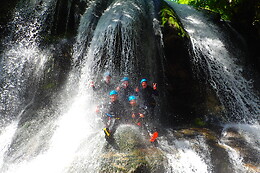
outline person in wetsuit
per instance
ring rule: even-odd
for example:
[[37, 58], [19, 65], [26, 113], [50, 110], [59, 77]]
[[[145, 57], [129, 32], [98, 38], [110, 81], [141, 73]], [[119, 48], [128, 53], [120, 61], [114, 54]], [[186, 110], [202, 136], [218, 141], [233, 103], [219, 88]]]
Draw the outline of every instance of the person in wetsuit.
[[109, 72], [105, 72], [103, 76], [105, 78], [97, 85], [96, 86], [92, 80], [90, 84], [90, 85], [93, 89], [93, 91], [97, 92], [101, 95], [105, 95], [104, 94], [109, 92], [110, 91], [115, 89], [115, 85], [111, 82], [112, 78], [112, 76]]
[[96, 110], [97, 112], [101, 113], [102, 118], [103, 122], [105, 125], [104, 131], [106, 136], [105, 135], [106, 139], [112, 138], [117, 128], [120, 123], [124, 122], [125, 110], [123, 105], [119, 102], [118, 97], [118, 92], [115, 90], [113, 90], [109, 92], [110, 99], [109, 103], [102, 105]]
[[129, 96], [129, 105], [126, 111], [127, 113], [126, 115], [129, 117], [131, 117], [132, 123], [138, 125], [143, 133], [147, 133], [148, 132], [149, 137], [150, 135], [150, 142], [155, 142], [158, 136], [158, 132], [156, 128], [155, 127], [151, 127], [152, 124], [148, 122], [146, 122], [145, 118], [147, 114], [147, 110], [141, 106], [137, 103], [137, 98], [134, 96]]
[[121, 85], [116, 88], [117, 92], [118, 90], [119, 95], [119, 99], [121, 100], [125, 107], [128, 105], [128, 97], [132, 95], [136, 95], [136, 93], [134, 89], [130, 86], [129, 82], [129, 78], [127, 77], [123, 77], [121, 81]]
[[136, 96], [132, 96], [134, 95], [128, 97], [128, 99], [129, 103], [127, 107], [126, 112], [128, 122], [130, 122], [141, 127], [143, 125], [145, 116], [147, 115], [147, 111], [137, 103], [137, 99]]
[[140, 81], [141, 86], [139, 89], [137, 86], [136, 91], [142, 103], [142, 106], [147, 108], [148, 112], [148, 119], [150, 120], [154, 120], [154, 109], [156, 105], [156, 103], [154, 97], [154, 96], [158, 96], [159, 94], [157, 90], [157, 84], [155, 83], [153, 83], [153, 87], [149, 86], [148, 84], [148, 80], [144, 78]]

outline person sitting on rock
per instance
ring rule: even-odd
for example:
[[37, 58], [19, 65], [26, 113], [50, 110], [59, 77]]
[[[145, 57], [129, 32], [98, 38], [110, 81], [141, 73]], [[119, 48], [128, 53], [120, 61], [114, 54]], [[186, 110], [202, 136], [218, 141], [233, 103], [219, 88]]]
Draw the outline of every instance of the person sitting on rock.
[[128, 119], [129, 122], [131, 118], [131, 122], [132, 122], [137, 125], [140, 126], [142, 126], [144, 122], [145, 115], [147, 114], [147, 111], [143, 108], [137, 103], [137, 99], [136, 96], [132, 96], [134, 95], [128, 97], [129, 104], [128, 105], [128, 106], [126, 110], [127, 114], [126, 112]]

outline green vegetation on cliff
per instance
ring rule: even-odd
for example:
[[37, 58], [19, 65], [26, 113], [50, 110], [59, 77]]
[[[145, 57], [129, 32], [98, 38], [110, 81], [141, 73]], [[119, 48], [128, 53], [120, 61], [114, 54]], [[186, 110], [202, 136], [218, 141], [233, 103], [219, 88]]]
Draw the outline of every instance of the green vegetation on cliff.
[[186, 4], [194, 6], [194, 7], [206, 9], [220, 14], [222, 18], [222, 19], [240, 23], [241, 22], [249, 24], [255, 25], [259, 24], [260, 18], [260, 1], [256, 0], [249, 0], [251, 1], [245, 0], [168, 0], [177, 2], [181, 4]]
[[188, 37], [187, 33], [186, 32], [181, 24], [178, 19], [176, 14], [175, 13], [172, 9], [165, 5], [161, 10], [160, 13], [161, 18], [162, 26], [165, 26], [166, 24], [170, 27], [175, 29], [178, 35], [178, 36], [185, 37], [185, 36]]

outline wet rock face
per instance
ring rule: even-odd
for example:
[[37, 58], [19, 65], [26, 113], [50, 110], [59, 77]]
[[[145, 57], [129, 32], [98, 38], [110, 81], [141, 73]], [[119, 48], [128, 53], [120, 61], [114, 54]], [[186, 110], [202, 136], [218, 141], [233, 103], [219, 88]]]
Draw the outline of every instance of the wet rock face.
[[188, 41], [178, 37], [174, 32], [169, 29], [165, 28], [164, 33], [165, 55], [167, 60], [166, 69], [167, 82], [166, 86], [167, 98], [167, 108], [172, 114], [168, 115], [164, 114], [162, 121], [167, 124], [194, 124], [194, 120], [197, 118], [205, 119], [200, 115], [217, 115], [216, 118], [223, 113], [223, 109], [220, 104], [217, 98], [215, 93], [202, 81], [195, 79], [189, 59], [190, 58], [187, 50], [188, 46]]
[[119, 146], [119, 150], [123, 152], [128, 152], [135, 149], [136, 148], [143, 147], [145, 145], [144, 141], [143, 136], [140, 135], [140, 133], [139, 129], [135, 128], [133, 128], [130, 126], [124, 126], [126, 127], [121, 127], [118, 129], [118, 133], [116, 134], [115, 139]]
[[[162, 120], [167, 122], [165, 123], [176, 124], [190, 124], [196, 118], [202, 118], [201, 115], [213, 116], [221, 120], [225, 119], [224, 113], [229, 111], [229, 105], [227, 106], [220, 95], [227, 95], [225, 94], [220, 94], [210, 85], [206, 76], [211, 73], [206, 71], [201, 73], [196, 72], [192, 72], [196, 65], [192, 66], [190, 62], [191, 56], [188, 52], [192, 50], [189, 39], [180, 37], [177, 30], [172, 26], [166, 23], [162, 29], [163, 33], [164, 49], [165, 56], [167, 60], [166, 70], [167, 84], [167, 90], [169, 99], [168, 101], [171, 115]], [[222, 32], [227, 34], [233, 45], [236, 49], [246, 54], [250, 53], [251, 55], [242, 56], [247, 59], [251, 57], [259, 57], [254, 49], [256, 41], [248, 41], [243, 39], [238, 32], [234, 32], [230, 25], [224, 22], [219, 22], [219, 17], [211, 13], [206, 14], [213, 22], [215, 24], [220, 26], [223, 30]], [[257, 64], [257, 59], [255, 63], [249, 62], [247, 69], [245, 72], [252, 76], [248, 78], [258, 79], [251, 71], [255, 71], [250, 64]], [[220, 104], [221, 101], [225, 107]], [[248, 33], [244, 35], [252, 35]]]
[[[246, 137], [246, 133], [235, 127], [229, 128], [212, 129], [204, 128], [183, 128], [164, 132], [158, 139], [158, 145], [154, 146], [149, 143], [145, 135], [140, 135], [139, 129], [133, 126], [126, 125], [119, 128], [115, 135], [115, 140], [119, 147], [117, 150], [110, 146], [105, 148], [102, 156], [101, 157], [102, 162], [99, 172], [156, 172], [179, 171], [188, 169], [193, 166], [195, 170], [198, 165], [194, 165], [193, 161], [195, 154], [197, 159], [202, 159], [197, 164], [207, 163], [208, 169], [215, 173], [222, 172], [234, 173], [239, 172], [243, 172], [254, 173], [259, 172], [259, 151], [250, 144], [250, 140]], [[185, 168], [184, 162], [179, 163], [179, 160], [183, 159], [188, 156], [191, 162], [187, 163], [190, 167]], [[239, 160], [235, 160], [234, 156]]]
[[[230, 173], [243, 172], [254, 173], [259, 172], [259, 148], [256, 146], [259, 146], [259, 141], [257, 145], [257, 140], [253, 139], [258, 135], [252, 137], [248, 136], [247, 131], [239, 127], [227, 127], [229, 128], [224, 128], [222, 132], [216, 132], [219, 131], [215, 129], [201, 128], [187, 128], [177, 129], [168, 133], [161, 138], [162, 142], [166, 138], [168, 139], [165, 141], [172, 141], [171, 143], [167, 142], [170, 147], [165, 147], [168, 145], [162, 144], [162, 151], [173, 150], [172, 156], [177, 158], [177, 163], [182, 154], [182, 150], [190, 150], [197, 154], [203, 158], [207, 155], [206, 159], [210, 160], [210, 164], [208, 164], [212, 172], [226, 172]], [[164, 155], [168, 155], [165, 152]]]
[[[216, 117], [220, 115], [224, 111], [220, 104], [218, 99], [214, 91], [210, 87], [204, 79], [204, 77], [194, 73], [192, 69], [194, 68], [191, 62], [191, 56], [189, 51], [191, 44], [189, 37], [183, 37], [179, 35], [179, 30], [175, 28], [170, 23], [166, 23], [162, 28], [164, 47], [164, 52], [166, 59], [166, 74], [167, 82], [166, 86], [167, 100], [167, 104], [170, 115], [165, 114], [162, 119], [163, 123], [172, 125], [187, 124], [194, 124], [194, 120], [197, 118], [205, 119], [200, 115], [212, 115], [212, 114]], [[168, 7], [165, 3], [163, 8]], [[179, 22], [181, 27], [182, 26], [179, 20], [175, 22]]]
[[245, 167], [246, 167], [253, 172], [255, 171], [258, 172], [260, 171], [260, 167], [259, 162], [260, 164], [260, 157], [259, 159], [260, 154], [260, 150], [256, 147], [260, 145], [259, 144], [253, 142], [247, 134], [242, 130], [234, 127], [229, 127], [231, 128], [228, 128], [223, 131], [221, 141], [233, 149], [239, 154], [243, 161]]
[[[168, 96], [167, 101], [169, 112], [173, 112], [174, 116], [180, 115], [177, 117], [172, 119], [172, 115], [167, 116], [165, 113], [163, 120], [162, 118], [163, 123], [175, 124], [178, 123], [187, 122], [186, 116], [192, 117], [193, 116], [191, 112], [193, 112], [192, 108], [192, 104], [194, 96], [192, 92], [194, 87], [192, 76], [191, 67], [189, 61], [189, 56], [188, 52], [186, 48], [188, 41], [181, 38], [177, 35], [177, 31], [171, 27], [166, 25], [162, 29], [163, 33], [164, 49], [164, 53], [167, 61], [166, 68], [166, 78], [167, 76], [166, 92]], [[192, 98], [190, 99], [183, 99], [185, 98]]]
[[89, 1], [73, 0], [58, 0], [56, 6], [55, 12], [53, 25], [51, 29], [53, 35], [61, 35], [65, 34], [69, 35], [71, 34], [75, 34], [77, 30], [81, 15], [84, 13], [86, 6], [87, 8], [87, 2]]
[[[149, 138], [146, 136], [141, 134], [141, 130], [134, 126], [130, 125], [121, 125], [117, 130], [114, 136], [116, 142], [110, 145], [111, 146], [106, 146], [104, 153], [101, 157], [102, 162], [100, 172], [132, 172], [130, 173], [139, 172], [145, 173], [152, 172], [163, 172], [163, 163], [164, 157], [162, 151], [149, 143]], [[118, 149], [114, 149], [112, 145], [118, 145]]]

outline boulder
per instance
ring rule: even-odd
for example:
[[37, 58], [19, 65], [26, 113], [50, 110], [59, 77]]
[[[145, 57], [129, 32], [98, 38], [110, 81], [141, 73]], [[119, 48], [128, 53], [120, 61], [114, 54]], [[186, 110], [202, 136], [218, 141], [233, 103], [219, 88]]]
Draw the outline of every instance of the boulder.
[[120, 125], [114, 135], [114, 141], [105, 147], [103, 155], [101, 156], [102, 160], [100, 172], [143, 172], [141, 173], [150, 172], [164, 172], [163, 162], [164, 158], [163, 152], [153, 144], [149, 142], [148, 133], [144, 131], [133, 125]]

